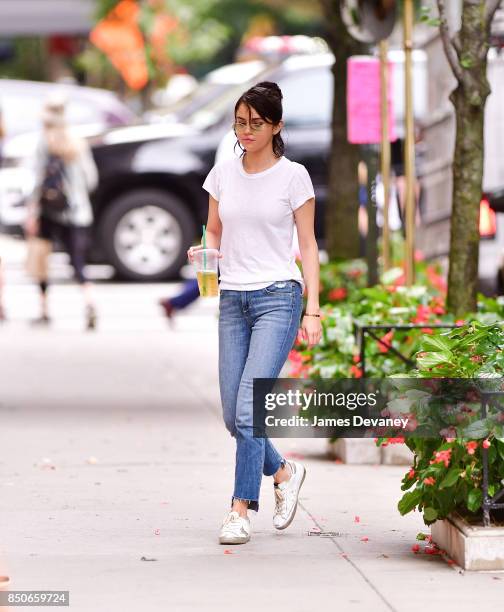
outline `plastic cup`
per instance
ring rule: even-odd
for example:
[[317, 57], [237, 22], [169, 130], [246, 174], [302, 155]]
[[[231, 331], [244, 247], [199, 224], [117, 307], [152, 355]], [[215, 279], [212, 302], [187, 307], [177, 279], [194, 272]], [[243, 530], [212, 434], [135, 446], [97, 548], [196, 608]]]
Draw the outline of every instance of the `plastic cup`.
[[201, 249], [194, 252], [193, 261], [196, 271], [200, 296], [203, 297], [214, 297], [218, 296], [218, 261], [219, 251], [216, 249]]

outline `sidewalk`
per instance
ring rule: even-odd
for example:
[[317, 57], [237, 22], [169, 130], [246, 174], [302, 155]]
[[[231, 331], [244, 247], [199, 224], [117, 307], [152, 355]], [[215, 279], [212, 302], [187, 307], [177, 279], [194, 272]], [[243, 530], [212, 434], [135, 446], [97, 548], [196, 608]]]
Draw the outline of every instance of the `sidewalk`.
[[[479, 603], [492, 610], [502, 606], [504, 574], [463, 574], [438, 557], [410, 552], [418, 531], [427, 531], [417, 513], [401, 518], [396, 509], [404, 467], [342, 465], [325, 459], [325, 440], [274, 440], [281, 452], [299, 455], [308, 471], [294, 524], [283, 533], [272, 528], [273, 495], [271, 479], [263, 479], [260, 513], [253, 519], [253, 539], [245, 546], [219, 546], [216, 538], [232, 492], [234, 444], [221, 422], [217, 380], [217, 341], [215, 316], [204, 306], [181, 321], [178, 332], [137, 327], [127, 318], [108, 326], [105, 320], [96, 335], [85, 335], [69, 322], [63, 330], [30, 332], [19, 321], [0, 328], [1, 375], [0, 379], [0, 570], [12, 576], [11, 590], [70, 590], [71, 609], [80, 612], [220, 611], [229, 609], [304, 612], [335, 609], [341, 612], [471, 610]], [[335, 533], [330, 537], [307, 535], [312, 528]], [[189, 324], [191, 316], [201, 324]]]

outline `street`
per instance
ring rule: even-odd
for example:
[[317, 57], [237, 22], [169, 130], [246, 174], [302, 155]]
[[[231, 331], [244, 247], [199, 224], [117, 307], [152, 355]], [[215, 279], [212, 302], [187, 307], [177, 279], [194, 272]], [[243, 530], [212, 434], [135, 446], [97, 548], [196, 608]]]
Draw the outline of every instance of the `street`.
[[221, 419], [217, 374], [217, 300], [199, 301], [178, 317], [173, 330], [163, 318], [156, 299], [176, 292], [180, 283], [149, 285], [99, 281], [95, 287], [99, 317], [97, 332], [84, 332], [83, 308], [77, 286], [63, 280], [67, 271], [63, 255], [55, 258], [56, 285], [51, 289], [52, 326], [33, 330], [27, 321], [37, 315], [37, 293], [23, 273], [23, 244], [2, 237], [0, 252], [6, 265], [5, 307], [8, 319], [0, 328], [0, 573], [11, 576], [10, 590], [70, 590], [70, 608], [80, 612], [183, 610], [264, 609], [304, 612], [321, 609], [380, 611], [454, 610], [478, 602], [483, 592], [487, 609], [497, 609], [502, 603], [503, 574], [470, 574], [450, 565], [439, 556], [411, 552], [418, 531], [428, 532], [417, 512], [401, 518], [396, 507], [405, 467], [344, 465], [326, 458], [326, 440], [276, 440], [280, 452], [304, 462], [308, 470], [296, 518], [288, 531], [276, 533], [271, 522], [274, 502], [271, 480], [263, 479], [260, 512], [252, 520], [252, 540], [245, 546], [220, 546], [216, 539], [232, 493], [234, 444]]

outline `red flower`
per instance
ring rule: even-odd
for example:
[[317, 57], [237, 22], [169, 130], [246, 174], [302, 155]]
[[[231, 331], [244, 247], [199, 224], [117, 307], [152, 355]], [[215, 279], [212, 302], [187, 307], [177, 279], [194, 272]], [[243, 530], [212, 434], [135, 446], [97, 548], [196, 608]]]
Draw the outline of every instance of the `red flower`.
[[434, 458], [430, 461], [430, 464], [440, 463], [444, 463], [445, 467], [448, 467], [451, 459], [452, 448], [447, 450], [435, 452]]
[[358, 364], [360, 361], [360, 356], [358, 355], [354, 355], [352, 359], [353, 361], [353, 363]]
[[423, 328], [421, 329], [422, 333], [432, 335], [433, 333], [433, 329], [431, 328]]
[[414, 469], [412, 468], [411, 468], [408, 473], [407, 475], [410, 479], [414, 478], [416, 473]]
[[490, 441], [487, 439], [485, 439], [482, 443], [483, 448], [488, 449], [491, 445]]
[[[377, 342], [379, 351], [382, 353], [387, 353], [389, 349], [391, 346], [393, 334], [393, 330], [391, 330], [382, 337], [381, 340], [383, 342]], [[381, 343], [385, 343], [386, 347], [385, 345]]]
[[432, 312], [431, 308], [429, 306], [425, 306], [425, 305], [420, 304], [417, 306], [416, 319], [415, 323], [416, 322], [418, 323], [427, 322], [429, 316]]
[[351, 278], [357, 278], [362, 275], [363, 271], [357, 268], [355, 269], [350, 270], [347, 272], [347, 276]]
[[335, 288], [330, 291], [328, 295], [328, 299], [336, 301], [341, 300], [347, 297], [347, 292], [346, 288], [342, 287], [338, 287], [340, 288]]
[[458, 326], [462, 326], [466, 323], [465, 322], [463, 319], [459, 319], [455, 321], [455, 325]]
[[295, 378], [300, 378], [308, 371], [310, 366], [306, 362], [310, 361], [310, 355], [303, 355], [294, 349], [292, 349], [288, 355], [288, 359], [292, 365], [289, 376]]
[[357, 366], [356, 365], [352, 365], [350, 369], [351, 374], [352, 373], [354, 378], [361, 378], [363, 374], [362, 375], [362, 370]]
[[417, 553], [420, 551], [420, 547], [419, 544], [413, 544], [411, 548], [412, 552]]
[[475, 441], [471, 441], [465, 444], [468, 454], [473, 455], [475, 454], [475, 451], [478, 446], [478, 443]]
[[426, 477], [428, 478], [424, 478], [423, 483], [426, 485], [434, 485], [435, 483], [435, 478], [433, 477]]

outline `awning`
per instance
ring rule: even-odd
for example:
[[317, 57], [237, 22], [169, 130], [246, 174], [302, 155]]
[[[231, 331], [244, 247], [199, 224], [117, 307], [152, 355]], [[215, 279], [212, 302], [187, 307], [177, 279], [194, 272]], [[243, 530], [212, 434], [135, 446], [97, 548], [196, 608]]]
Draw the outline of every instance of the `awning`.
[[56, 34], [76, 35], [81, 34], [87, 34], [92, 27], [95, 8], [95, 0], [0, 0], [0, 37], [33, 36], [39, 35], [44, 36]]

